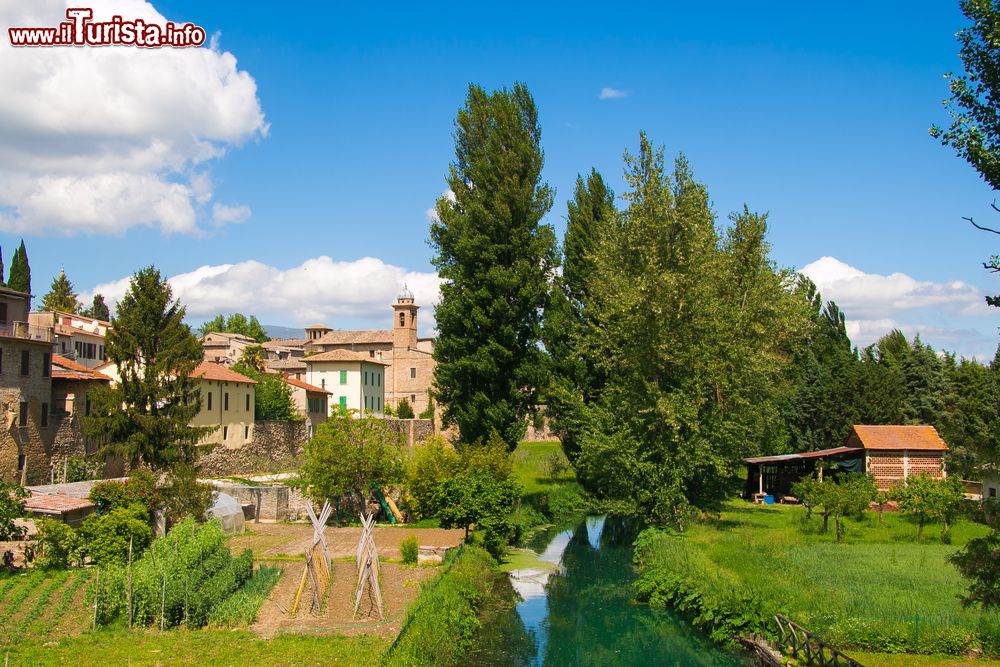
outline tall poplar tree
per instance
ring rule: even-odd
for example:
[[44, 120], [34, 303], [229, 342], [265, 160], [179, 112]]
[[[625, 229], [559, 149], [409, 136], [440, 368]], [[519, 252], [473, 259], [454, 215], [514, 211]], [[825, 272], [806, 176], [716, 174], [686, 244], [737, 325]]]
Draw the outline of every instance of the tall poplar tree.
[[59, 274], [53, 280], [48, 293], [44, 295], [41, 306], [42, 310], [47, 311], [59, 311], [69, 313], [77, 313], [80, 309], [81, 305], [78, 300], [72, 284], [66, 276], [64, 270], [61, 269]]
[[578, 447], [578, 436], [585, 423], [586, 404], [590, 401], [601, 382], [595, 371], [596, 364], [587, 355], [581, 344], [586, 324], [586, 307], [594, 272], [594, 253], [597, 240], [605, 227], [612, 224], [617, 212], [614, 206], [614, 195], [595, 168], [586, 179], [578, 175], [573, 197], [567, 204], [567, 226], [563, 243], [563, 272], [552, 281], [550, 300], [545, 311], [542, 339], [552, 363], [551, 379], [544, 396], [553, 425], [570, 460], [574, 460]]
[[102, 439], [106, 444], [103, 451], [119, 455], [133, 465], [144, 463], [157, 470], [179, 463], [192, 463], [196, 457], [196, 443], [212, 429], [190, 426], [190, 420], [200, 411], [201, 400], [195, 381], [188, 376], [203, 359], [202, 345], [184, 322], [185, 308], [173, 299], [170, 285], [152, 265], [134, 275], [126, 292], [118, 304], [116, 316], [106, 338], [106, 357], [117, 366], [120, 382], [113, 387], [105, 387], [93, 392], [91, 415], [84, 418], [84, 427], [88, 436]]
[[31, 292], [31, 280], [30, 267], [23, 239], [13, 256], [7, 286], [14, 290], [30, 294]]
[[447, 180], [455, 201], [443, 196], [436, 204], [437, 218], [431, 225], [430, 236], [435, 252], [433, 262], [443, 280], [440, 302], [434, 311], [439, 335], [433, 352], [436, 362], [435, 393], [442, 405], [445, 423], [457, 423], [463, 442], [484, 441], [495, 430], [512, 450], [524, 433], [526, 416], [536, 403], [538, 391], [545, 381], [543, 353], [539, 346], [541, 314], [547, 300], [549, 283], [557, 262], [553, 229], [539, 222], [552, 205], [553, 192], [540, 176], [544, 162], [537, 108], [527, 88], [519, 82], [512, 88], [489, 92], [470, 84], [464, 107], [459, 110], [455, 124], [455, 156]]
[[695, 180], [684, 157], [677, 158], [672, 174], [665, 173], [663, 156], [642, 133], [638, 155], [626, 153], [627, 207], [597, 243], [584, 343], [606, 382], [590, 407], [590, 422], [581, 437], [576, 469], [587, 489], [619, 511], [641, 514], [653, 522], [682, 522], [690, 507], [714, 507], [726, 494], [741, 459], [784, 440], [776, 396], [782, 393], [791, 351], [804, 334], [808, 322], [807, 303], [793, 293], [793, 273], [775, 267], [769, 258], [765, 217], [745, 210], [732, 215], [724, 232], [717, 229], [705, 187]]

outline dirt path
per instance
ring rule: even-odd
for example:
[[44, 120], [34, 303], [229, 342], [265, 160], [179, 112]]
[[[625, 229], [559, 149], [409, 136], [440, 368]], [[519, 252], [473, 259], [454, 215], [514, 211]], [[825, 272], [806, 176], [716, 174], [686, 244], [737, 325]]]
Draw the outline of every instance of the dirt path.
[[[265, 560], [270, 556], [302, 556], [312, 536], [312, 526], [303, 524], [261, 523], [247, 525], [247, 534], [231, 537], [229, 544], [232, 551], [237, 554], [245, 548], [251, 548], [256, 560]], [[465, 531], [458, 529], [435, 529], [381, 526], [376, 526], [374, 538], [380, 554], [383, 558], [400, 559], [399, 544], [410, 535], [416, 536], [420, 547], [456, 547], [462, 540]], [[361, 527], [326, 527], [326, 537], [332, 559], [353, 556], [361, 533]]]
[[295, 594], [305, 567], [305, 562], [284, 562], [278, 563], [285, 571], [275, 588], [260, 609], [258, 622], [252, 627], [254, 631], [266, 638], [285, 632], [310, 633], [332, 633], [348, 635], [374, 634], [389, 638], [397, 635], [405, 621], [406, 610], [419, 594], [421, 582], [433, 577], [439, 569], [432, 567], [410, 567], [395, 563], [382, 563], [380, 583], [383, 595], [384, 620], [379, 619], [370, 599], [363, 597], [357, 619], [353, 615], [357, 571], [353, 562], [334, 562], [332, 581], [324, 601], [322, 612], [314, 615], [309, 610], [309, 588], [303, 595], [298, 613], [294, 616], [290, 614]]

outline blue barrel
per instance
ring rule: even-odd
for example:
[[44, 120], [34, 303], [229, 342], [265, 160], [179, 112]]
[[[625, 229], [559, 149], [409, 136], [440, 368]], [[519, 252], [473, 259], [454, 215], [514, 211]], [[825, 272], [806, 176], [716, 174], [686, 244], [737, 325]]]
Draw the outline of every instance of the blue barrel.
[[773, 495], [768, 494], [764, 496], [764, 504], [771, 505], [775, 504], [775, 500]]

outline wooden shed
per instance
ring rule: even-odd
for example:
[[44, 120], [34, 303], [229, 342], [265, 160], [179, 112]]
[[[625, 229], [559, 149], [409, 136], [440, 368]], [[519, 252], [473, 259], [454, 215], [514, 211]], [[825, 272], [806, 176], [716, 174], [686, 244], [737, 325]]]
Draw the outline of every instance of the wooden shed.
[[855, 425], [844, 444], [847, 447], [863, 449], [865, 454], [865, 471], [873, 476], [880, 490], [885, 491], [895, 484], [924, 472], [935, 479], [947, 476], [944, 457], [948, 447], [932, 425], [887, 425], [881, 426]]
[[95, 505], [88, 499], [59, 494], [34, 493], [25, 501], [24, 510], [37, 517], [43, 517], [64, 522], [77, 529], [84, 519], [96, 510]]

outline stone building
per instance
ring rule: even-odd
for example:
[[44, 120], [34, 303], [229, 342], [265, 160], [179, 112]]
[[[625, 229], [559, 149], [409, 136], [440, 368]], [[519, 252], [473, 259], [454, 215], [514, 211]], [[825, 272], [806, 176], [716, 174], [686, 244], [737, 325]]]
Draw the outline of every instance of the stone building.
[[28, 324], [28, 314], [30, 295], [0, 286], [0, 477], [3, 481], [23, 484], [49, 480], [51, 470], [49, 456], [53, 427], [51, 422], [52, 386], [51, 374], [53, 327], [36, 327]]
[[[384, 395], [386, 403], [394, 407], [404, 398], [410, 403], [416, 415], [425, 410], [428, 404], [428, 392], [433, 383], [435, 364], [433, 357], [434, 338], [417, 338], [417, 317], [420, 306], [416, 304], [412, 293], [405, 287], [392, 306], [393, 312], [392, 328], [383, 330], [329, 330], [317, 339], [307, 340], [304, 345], [306, 352], [322, 353], [340, 350], [367, 355], [369, 359], [385, 363], [385, 390]], [[320, 325], [315, 325], [314, 329], [321, 330]]]
[[216, 332], [209, 332], [202, 337], [204, 361], [225, 366], [230, 366], [239, 361], [247, 347], [259, 345], [255, 339], [239, 334]]
[[[49, 456], [55, 479], [64, 479], [67, 460], [71, 457], [79, 457], [96, 452], [96, 444], [85, 437], [83, 429], [83, 418], [90, 415], [90, 394], [97, 387], [110, 384], [111, 378], [60, 355], [54, 355], [52, 359], [52, 398], [51, 416], [54, 426]], [[111, 474], [119, 468], [117, 461], [106, 460], [104, 474]]]
[[262, 344], [265, 354], [265, 370], [270, 373], [276, 373], [302, 380], [306, 371], [306, 367], [302, 360], [305, 354], [304, 345], [307, 339], [273, 339]]

